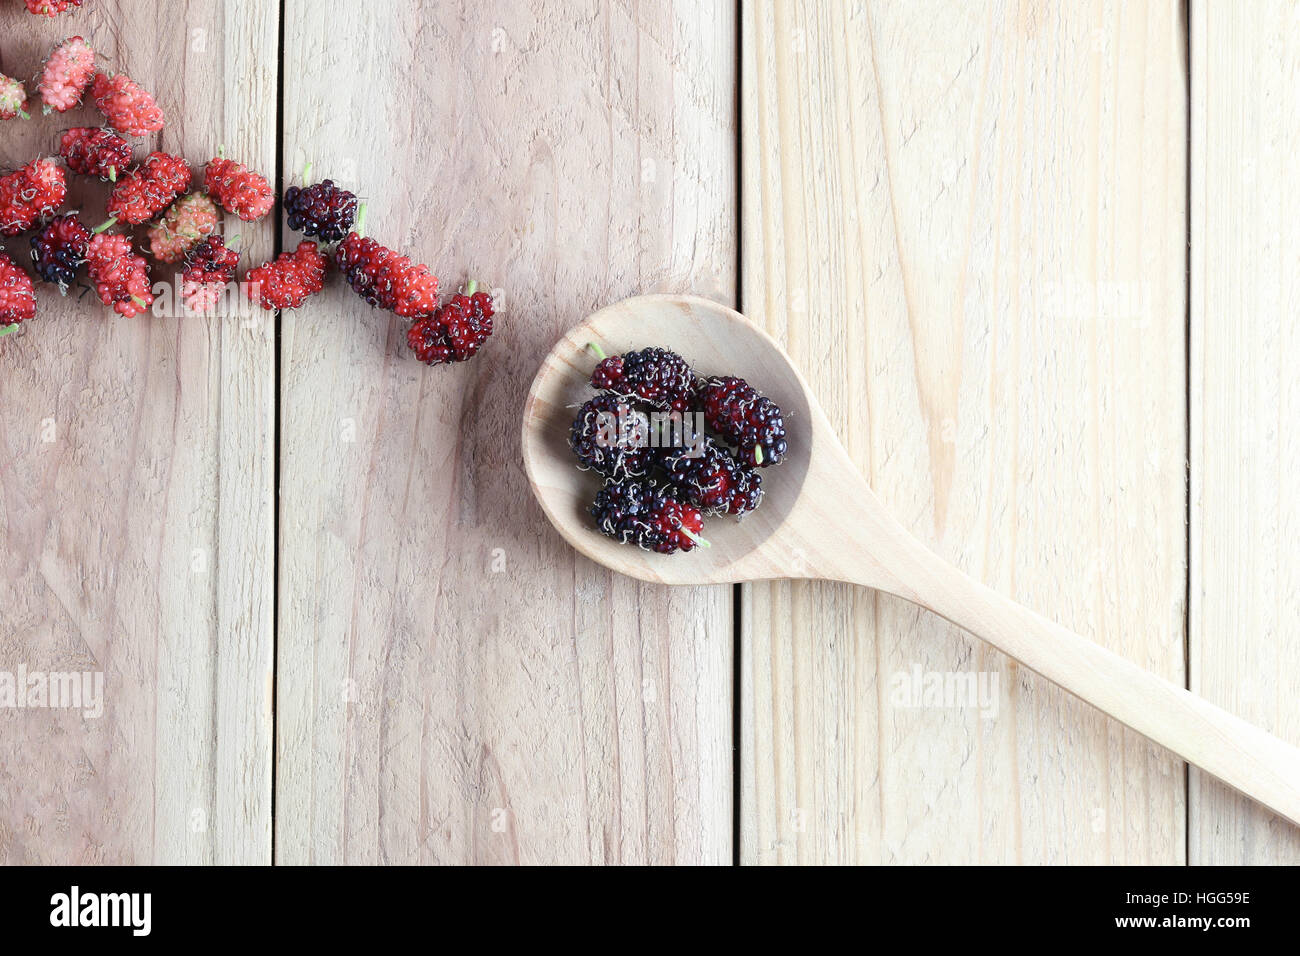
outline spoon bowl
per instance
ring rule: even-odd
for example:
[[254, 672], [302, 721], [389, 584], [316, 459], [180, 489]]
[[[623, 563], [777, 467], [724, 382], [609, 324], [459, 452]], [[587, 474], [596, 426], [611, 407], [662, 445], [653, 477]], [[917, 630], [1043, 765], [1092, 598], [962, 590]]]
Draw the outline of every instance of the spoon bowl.
[[[772, 338], [734, 311], [709, 300], [687, 296], [654, 295], [625, 300], [596, 312], [568, 332], [545, 358], [529, 392], [523, 417], [522, 452], [532, 490], [552, 524], [577, 551], [607, 568], [644, 581], [672, 585], [704, 585], [788, 578], [820, 578], [843, 581], [892, 593], [939, 614], [1116, 719], [1296, 823], [1300, 823], [1300, 749], [1000, 595], [935, 555], [891, 516], [853, 464], [800, 371]], [[680, 352], [700, 374], [741, 376], [782, 407], [790, 452], [780, 464], [763, 469], [764, 500], [758, 509], [742, 519], [708, 518], [704, 531], [712, 546], [670, 555], [649, 553], [600, 535], [588, 509], [599, 487], [598, 477], [579, 470], [568, 446], [570, 428], [579, 406], [594, 394], [589, 382], [596, 360], [589, 343], [611, 355], [654, 345]]]
[[[792, 515], [807, 475], [818, 432], [806, 382], [777, 343], [738, 314], [712, 301], [696, 297], [652, 295], [607, 306], [569, 331], [547, 357], [530, 392], [523, 435], [524, 458], [532, 487], [549, 519], [572, 546], [592, 559], [623, 574], [654, 583], [689, 585], [729, 583], [765, 577], [784, 577], [776, 562], [755, 561], [756, 554], [777, 548], [779, 529]], [[579, 471], [567, 441], [578, 407], [594, 395], [589, 379], [597, 361], [589, 344], [611, 356], [657, 342], [690, 342], [688, 360], [701, 372], [736, 375], [756, 384], [783, 409], [790, 451], [780, 464], [763, 470], [764, 497], [760, 508], [741, 519], [726, 517], [707, 520], [704, 534], [711, 546], [671, 555], [661, 555], [625, 545], [599, 534], [587, 510], [600, 486], [600, 475]]]

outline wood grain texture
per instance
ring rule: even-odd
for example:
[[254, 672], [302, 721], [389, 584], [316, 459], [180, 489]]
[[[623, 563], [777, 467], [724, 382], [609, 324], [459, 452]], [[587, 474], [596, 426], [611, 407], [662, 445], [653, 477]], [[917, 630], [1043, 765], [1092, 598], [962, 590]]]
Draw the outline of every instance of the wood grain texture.
[[[1177, 4], [836, 4], [742, 3], [742, 306], [812, 371], [820, 400], [874, 489], [913, 532], [978, 579], [1161, 675], [1182, 682], [1184, 606], [1184, 282], [1186, 105], [1182, 23]], [[932, 616], [872, 591], [827, 584], [747, 587], [742, 609], [741, 857], [745, 862], [1179, 862], [1184, 854], [1184, 765]], [[913, 675], [977, 674], [998, 682], [988, 718], [976, 706], [912, 706], [903, 691]]]
[[[97, 720], [64, 710], [0, 710], [0, 861], [11, 863], [265, 863], [270, 861], [274, 354], [271, 322], [245, 328], [236, 319], [114, 316], [91, 296], [62, 299], [47, 286], [38, 290], [38, 317], [26, 331], [0, 343], [0, 670], [102, 671], [105, 709]], [[84, 35], [113, 69], [125, 70], [156, 95], [169, 123], [162, 133], [135, 146], [137, 159], [154, 147], [183, 154], [198, 171], [223, 141], [230, 153], [262, 168], [274, 167], [277, 4], [238, 0], [170, 5], [168, 29], [158, 29], [151, 5], [101, 0], [54, 22], [31, 17], [19, 3], [0, 9], [0, 71], [31, 78], [54, 43], [70, 32]], [[56, 148], [59, 130], [103, 122], [92, 107], [42, 119], [38, 103], [31, 121], [0, 124], [0, 165], [12, 167]], [[90, 223], [101, 221], [108, 187], [78, 182], [70, 199]], [[272, 228], [264, 224], [240, 229], [248, 256], [264, 256], [271, 248]], [[27, 238], [7, 242], [10, 253], [27, 263]], [[173, 279], [155, 269], [154, 282]]]
[[[1300, 104], [1300, 10], [1292, 3], [1227, 4], [1196, 2], [1191, 11], [1192, 148], [1191, 229], [1191, 603], [1190, 654], [1192, 690], [1300, 745], [1300, 559], [1295, 548], [1300, 516], [1293, 475], [1300, 466], [1300, 446], [1291, 415], [1300, 412], [1300, 384], [1293, 367], [1300, 339], [1295, 317], [1300, 308], [1300, 280], [1295, 271], [1300, 242], [1293, 192], [1300, 166], [1300, 133], [1294, 121]], [[1295, 864], [1300, 861], [1300, 830], [1194, 770], [1190, 782], [1189, 862], [1201, 864]]]
[[370, 309], [336, 280], [323, 296], [284, 320], [276, 857], [284, 863], [385, 862], [728, 862], [731, 857], [731, 589], [666, 590], [619, 578], [578, 557], [550, 527], [528, 491], [520, 460], [519, 425], [526, 390], [543, 355], [562, 331], [599, 306], [638, 291], [697, 290], [731, 303], [735, 292], [735, 13], [730, 4], [365, 4], [289, 0], [286, 9], [285, 156], [291, 171], [310, 158], [316, 172], [356, 186], [369, 205], [367, 233], [432, 265], [449, 292], [471, 275], [499, 287], [498, 332], [468, 366], [427, 369], [404, 346], [405, 323]]

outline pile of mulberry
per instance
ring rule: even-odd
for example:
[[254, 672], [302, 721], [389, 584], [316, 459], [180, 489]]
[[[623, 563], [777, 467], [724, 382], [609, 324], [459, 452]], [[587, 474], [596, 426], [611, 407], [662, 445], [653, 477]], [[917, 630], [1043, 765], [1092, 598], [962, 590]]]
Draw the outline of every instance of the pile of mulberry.
[[[758, 468], [779, 464], [788, 451], [781, 409], [742, 379], [733, 377], [700, 379], [683, 357], [667, 349], [651, 347], [607, 357], [594, 344], [587, 347], [599, 357], [589, 383], [601, 392], [584, 404], [571, 426], [569, 444], [580, 468], [601, 474], [605, 480], [591, 509], [598, 531], [612, 538], [660, 553], [688, 551], [697, 544], [708, 546], [699, 536], [704, 515], [730, 515], [739, 519], [757, 510], [764, 497], [764, 480]], [[676, 536], [668, 533], [674, 521], [683, 522]], [[610, 422], [634, 422], [638, 425], [610, 427]], [[606, 423], [602, 434], [596, 430], [599, 421]]]

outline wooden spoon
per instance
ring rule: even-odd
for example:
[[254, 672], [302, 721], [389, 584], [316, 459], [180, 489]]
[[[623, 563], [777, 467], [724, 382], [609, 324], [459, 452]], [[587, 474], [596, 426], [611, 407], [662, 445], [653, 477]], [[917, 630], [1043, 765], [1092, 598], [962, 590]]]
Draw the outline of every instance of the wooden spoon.
[[[821, 578], [853, 583], [897, 595], [948, 619], [1090, 704], [1294, 822], [1300, 824], [1300, 750], [995, 592], [936, 556], [891, 516], [854, 466], [800, 372], [776, 342], [737, 312], [698, 297], [656, 295], [628, 299], [599, 311], [568, 332], [544, 360], [530, 390], [523, 420], [522, 451], [532, 490], [555, 528], [579, 552], [614, 571], [650, 582], [674, 585], [706, 585], [788, 578]], [[785, 462], [765, 470], [763, 506], [741, 521], [713, 519], [705, 527], [712, 547], [666, 556], [620, 544], [598, 533], [587, 510], [598, 486], [597, 478], [579, 470], [566, 442], [577, 407], [593, 394], [588, 382], [595, 362], [589, 343], [610, 355], [653, 345], [679, 350], [700, 371], [744, 377], [783, 408], [790, 450]]]

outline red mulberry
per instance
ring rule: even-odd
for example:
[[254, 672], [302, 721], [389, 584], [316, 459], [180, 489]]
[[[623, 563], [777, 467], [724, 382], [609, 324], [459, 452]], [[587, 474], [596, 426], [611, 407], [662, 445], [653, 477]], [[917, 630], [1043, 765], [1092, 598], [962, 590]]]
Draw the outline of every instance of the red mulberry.
[[27, 104], [25, 87], [22, 82], [0, 73], [0, 120], [8, 120], [18, 117], [29, 118], [26, 109]]
[[147, 262], [141, 256], [134, 254], [128, 237], [120, 234], [101, 233], [93, 237], [87, 251], [88, 273], [102, 302], [123, 316], [130, 317], [144, 312], [153, 302]]
[[431, 365], [465, 361], [474, 356], [492, 334], [494, 309], [491, 297], [487, 292], [474, 292], [471, 284], [470, 294], [453, 296], [449, 302], [436, 310], [433, 315], [416, 319], [408, 332], [408, 343], [420, 361]]
[[0, 253], [0, 335], [6, 334], [18, 324], [33, 318], [35, 314], [34, 285], [30, 277], [5, 254]]
[[254, 286], [257, 301], [266, 310], [297, 308], [311, 295], [322, 290], [326, 259], [319, 251], [316, 242], [302, 241], [294, 253], [283, 253], [275, 260], [249, 271], [245, 280]]
[[353, 289], [370, 305], [394, 311], [399, 315], [410, 318], [430, 316], [436, 311], [438, 282], [426, 266], [412, 263], [410, 259], [353, 232], [334, 250], [335, 263]]
[[128, 142], [107, 129], [76, 127], [63, 132], [59, 152], [71, 170], [82, 175], [98, 177], [115, 182], [119, 172], [125, 171], [131, 163], [132, 149]]
[[50, 159], [35, 160], [13, 173], [0, 179], [0, 235], [14, 236], [32, 227], [39, 219], [54, 214], [66, 198], [66, 181], [63, 168]]
[[207, 164], [205, 175], [205, 187], [212, 198], [224, 209], [245, 221], [253, 221], [266, 215], [274, 205], [274, 192], [265, 178], [252, 172], [245, 166], [218, 156]]
[[109, 215], [121, 222], [139, 224], [152, 219], [164, 210], [190, 186], [191, 170], [182, 158], [156, 151], [148, 155], [144, 162], [121, 177], [112, 192], [107, 207]]
[[47, 60], [38, 85], [38, 89], [47, 112], [53, 111], [64, 112], [79, 104], [95, 73], [95, 52], [81, 36], [74, 36], [66, 39], [56, 47]]
[[156, 103], [152, 95], [124, 74], [109, 76], [98, 72], [94, 78], [91, 90], [97, 108], [104, 114], [110, 126], [122, 133], [137, 137], [161, 130], [165, 126], [163, 113]]
[[159, 220], [148, 229], [150, 245], [154, 257], [161, 262], [168, 263], [179, 261], [200, 242], [216, 230], [218, 223], [217, 208], [205, 194], [191, 193], [176, 201]]
[[700, 434], [693, 443], [665, 450], [660, 461], [671, 487], [680, 498], [704, 511], [742, 516], [757, 509], [762, 497], [762, 475], [745, 467], [727, 450], [708, 437]]

